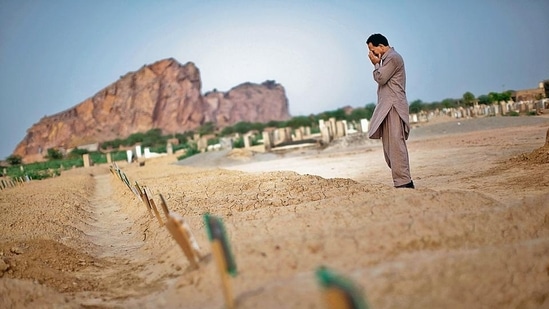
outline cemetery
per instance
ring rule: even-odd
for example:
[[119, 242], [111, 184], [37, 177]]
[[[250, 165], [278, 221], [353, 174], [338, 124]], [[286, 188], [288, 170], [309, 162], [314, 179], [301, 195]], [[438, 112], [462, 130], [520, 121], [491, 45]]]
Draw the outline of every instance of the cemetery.
[[547, 115], [520, 117], [499, 116], [456, 118], [453, 111], [413, 125], [409, 147], [416, 190], [394, 189], [378, 142], [365, 140], [360, 125], [327, 120], [318, 134], [309, 134], [307, 128], [291, 132], [280, 129], [261, 133], [272, 151], [258, 150], [263, 145], [250, 145], [239, 151], [258, 152], [245, 160], [207, 157], [223, 151], [211, 149], [178, 162], [177, 153], [156, 154], [144, 149], [131, 150], [126, 160], [97, 164], [93, 162], [44, 180], [20, 179], [1, 182], [0, 205], [2, 216], [0, 251], [0, 306], [8, 308], [36, 307], [251, 308], [376, 308], [475, 307], [480, 300], [488, 307], [546, 307], [547, 265], [543, 258], [549, 254], [548, 204], [549, 120]]

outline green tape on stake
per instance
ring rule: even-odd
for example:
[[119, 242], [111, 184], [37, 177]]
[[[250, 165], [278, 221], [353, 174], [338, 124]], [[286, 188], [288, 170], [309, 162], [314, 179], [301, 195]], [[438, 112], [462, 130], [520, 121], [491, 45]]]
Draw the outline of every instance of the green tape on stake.
[[352, 281], [337, 274], [325, 267], [321, 265], [316, 271], [316, 275], [319, 282], [322, 287], [327, 289], [334, 288], [339, 290], [345, 294], [348, 301], [352, 309], [369, 309], [369, 307], [363, 296], [361, 292], [355, 285]]
[[237, 275], [237, 269], [236, 264], [229, 245], [224, 226], [221, 219], [207, 213], [203, 215], [209, 240], [212, 242], [216, 240], [220, 241], [223, 249], [223, 256], [225, 260], [227, 267], [226, 271], [233, 277]]

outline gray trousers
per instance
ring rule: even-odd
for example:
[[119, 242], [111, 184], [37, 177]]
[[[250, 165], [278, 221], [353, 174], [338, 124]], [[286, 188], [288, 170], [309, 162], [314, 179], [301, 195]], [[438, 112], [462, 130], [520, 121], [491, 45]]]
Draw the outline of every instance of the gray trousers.
[[393, 106], [381, 124], [381, 136], [385, 160], [392, 172], [392, 175], [394, 186], [399, 186], [407, 184], [411, 181], [408, 152], [405, 137], [404, 128], [404, 124], [402, 120], [394, 107]]

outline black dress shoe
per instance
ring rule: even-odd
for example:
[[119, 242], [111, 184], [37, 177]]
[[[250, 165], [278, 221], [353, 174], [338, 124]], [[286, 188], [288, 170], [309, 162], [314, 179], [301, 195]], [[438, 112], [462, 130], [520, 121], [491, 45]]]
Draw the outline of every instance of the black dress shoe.
[[408, 188], [415, 189], [415, 187], [413, 181], [411, 181], [408, 183], [403, 185], [397, 186], [394, 187], [396, 188]]

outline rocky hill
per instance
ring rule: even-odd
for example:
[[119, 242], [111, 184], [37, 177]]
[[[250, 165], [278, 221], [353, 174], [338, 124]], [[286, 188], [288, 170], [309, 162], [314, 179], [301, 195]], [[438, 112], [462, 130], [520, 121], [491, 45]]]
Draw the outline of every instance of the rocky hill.
[[133, 133], [144, 132], [154, 128], [160, 128], [165, 134], [183, 132], [195, 129], [206, 122], [212, 122], [221, 127], [231, 125], [241, 121], [259, 122], [290, 119], [288, 101], [283, 87], [272, 81], [267, 81], [261, 84], [245, 83], [235, 87], [227, 92], [214, 91], [203, 96], [201, 92], [201, 79], [199, 70], [191, 61], [183, 65], [171, 58], [146, 65], [137, 71], [128, 73], [90, 98], [69, 109], [51, 116], [46, 116], [27, 130], [27, 134], [15, 149], [14, 154], [22, 157], [26, 163], [41, 159], [47, 148], [60, 148], [69, 149], [78, 146], [126, 137]]

